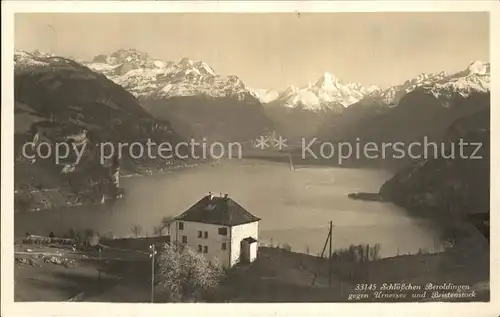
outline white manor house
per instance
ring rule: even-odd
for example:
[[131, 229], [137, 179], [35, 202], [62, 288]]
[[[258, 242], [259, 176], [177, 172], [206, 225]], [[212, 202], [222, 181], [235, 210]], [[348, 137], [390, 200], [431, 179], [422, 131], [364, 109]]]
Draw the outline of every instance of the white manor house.
[[240, 262], [252, 262], [257, 258], [259, 223], [260, 219], [249, 212], [227, 195], [215, 196], [209, 193], [186, 211], [175, 218], [172, 226], [173, 230], [171, 239], [188, 246], [193, 249], [203, 254], [209, 259], [216, 257], [225, 268], [229, 268]]

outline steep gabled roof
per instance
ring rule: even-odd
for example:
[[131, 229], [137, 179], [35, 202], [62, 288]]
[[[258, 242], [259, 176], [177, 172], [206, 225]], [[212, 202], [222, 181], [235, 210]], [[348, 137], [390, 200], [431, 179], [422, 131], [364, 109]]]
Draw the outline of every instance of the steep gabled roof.
[[189, 221], [212, 224], [215, 224], [227, 226], [234, 226], [257, 221], [261, 219], [253, 215], [232, 199], [227, 197], [216, 197], [209, 195], [207, 195], [183, 213], [175, 218], [177, 220]]

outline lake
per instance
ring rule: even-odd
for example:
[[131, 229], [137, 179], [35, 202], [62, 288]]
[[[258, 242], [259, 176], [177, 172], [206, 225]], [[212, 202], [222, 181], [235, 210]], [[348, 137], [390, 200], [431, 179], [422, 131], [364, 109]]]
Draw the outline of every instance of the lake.
[[420, 248], [432, 251], [436, 249], [439, 231], [428, 219], [411, 217], [407, 211], [388, 202], [372, 202], [349, 199], [346, 195], [352, 192], [377, 192], [382, 184], [393, 175], [385, 170], [298, 166], [292, 172], [287, 163], [271, 162], [263, 160], [229, 160], [219, 164], [213, 165], [207, 164], [194, 168], [147, 177], [123, 178], [121, 186], [126, 190], [126, 197], [107, 210], [101, 205], [86, 206], [28, 213], [15, 213], [15, 234], [22, 237], [26, 231], [35, 234], [47, 234], [51, 231], [64, 232], [72, 228], [79, 229], [92, 228], [101, 233], [111, 232], [116, 236], [131, 236], [131, 225], [138, 224], [143, 228], [143, 234], [152, 235], [154, 226], [166, 215], [178, 215], [195, 203], [210, 191], [215, 194], [226, 193], [249, 211], [262, 219], [260, 225], [260, 239], [262, 243], [289, 244], [293, 251], [317, 254], [321, 251], [328, 233], [328, 222], [333, 221], [333, 249], [361, 243], [381, 243], [381, 255], [385, 257], [406, 253], [416, 253]]

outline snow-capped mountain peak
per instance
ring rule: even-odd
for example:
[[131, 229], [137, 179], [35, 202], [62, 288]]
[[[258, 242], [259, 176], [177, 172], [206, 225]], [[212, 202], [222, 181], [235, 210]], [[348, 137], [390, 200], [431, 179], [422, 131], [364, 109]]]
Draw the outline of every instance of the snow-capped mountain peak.
[[[333, 109], [339, 106], [347, 107], [357, 102], [367, 95], [376, 91], [381, 90], [376, 86], [365, 87], [358, 83], [344, 83], [334, 75], [328, 72], [324, 72], [320, 78], [301, 87], [297, 87], [292, 85], [288, 87], [280, 92], [275, 91], [271, 94], [268, 90], [254, 90], [262, 103], [268, 103], [273, 101], [289, 108], [300, 108], [313, 111]], [[258, 93], [264, 91], [264, 94]]]
[[199, 69], [206, 72], [206, 73], [210, 75], [215, 76], [216, 74], [212, 67], [207, 64], [207, 63], [200, 61], [196, 63], [195, 66]]
[[486, 75], [490, 73], [490, 63], [486, 63], [481, 61], [475, 61], [471, 62], [467, 69], [467, 70], [469, 74]]
[[340, 82], [339, 81], [335, 76], [328, 72], [325, 72], [322, 76], [322, 77], [317, 80], [313, 85], [314, 87], [318, 87], [319, 89], [332, 90], [336, 89], [336, 85]]
[[400, 99], [405, 95], [415, 90], [420, 89], [428, 93], [441, 100], [444, 106], [448, 104], [448, 99], [456, 95], [459, 95], [465, 98], [473, 92], [488, 92], [490, 89], [490, 64], [478, 61], [474, 61], [463, 71], [451, 75], [445, 72], [436, 73], [421, 73], [414, 78], [406, 81], [401, 85], [393, 86], [386, 89], [369, 94], [364, 101], [367, 102], [380, 102], [389, 105], [397, 105]]
[[187, 57], [185, 57], [181, 59], [178, 64], [180, 65], [187, 66], [193, 66], [194, 64], [194, 62], [190, 59]]
[[102, 73], [115, 82], [125, 88], [137, 97], [167, 98], [177, 96], [207, 95], [214, 97], [235, 97], [241, 100], [250, 97], [255, 98], [253, 94], [237, 76], [223, 76], [216, 74], [212, 67], [202, 61], [194, 61], [187, 57], [182, 58], [178, 63], [156, 59], [145, 53], [132, 49], [114, 51], [111, 55], [98, 55], [92, 63], [85, 63], [89, 68]]

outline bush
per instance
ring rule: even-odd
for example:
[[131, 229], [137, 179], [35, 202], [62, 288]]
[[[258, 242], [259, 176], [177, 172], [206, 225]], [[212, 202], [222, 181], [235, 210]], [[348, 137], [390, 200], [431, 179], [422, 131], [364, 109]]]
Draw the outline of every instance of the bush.
[[346, 249], [339, 249], [335, 250], [332, 254], [332, 259], [342, 260], [352, 262], [364, 262], [375, 261], [380, 259], [380, 254], [379, 256], [381, 245], [377, 243], [377, 244], [373, 245], [365, 244], [355, 245], [351, 245]]
[[211, 262], [206, 259], [202, 254], [196, 252], [190, 248], [181, 246], [176, 244], [164, 244], [164, 245], [158, 256], [156, 280], [161, 293], [165, 294], [165, 301], [184, 302], [199, 301], [206, 297], [208, 291], [215, 289], [218, 285], [223, 275], [223, 271], [219, 262], [215, 260]]

